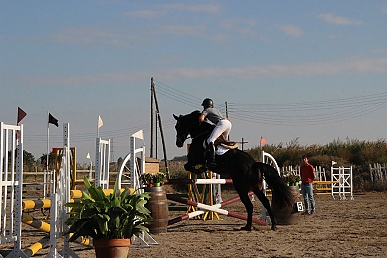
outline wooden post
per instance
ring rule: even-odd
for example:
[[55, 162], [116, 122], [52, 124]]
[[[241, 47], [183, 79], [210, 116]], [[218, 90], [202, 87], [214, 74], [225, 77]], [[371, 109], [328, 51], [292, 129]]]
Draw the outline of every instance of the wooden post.
[[168, 161], [167, 157], [165, 141], [163, 131], [162, 123], [159, 109], [158, 104], [156, 93], [154, 86], [154, 84], [152, 84], [152, 88], [154, 100], [155, 101], [156, 109], [158, 120], [160, 130], [162, 141], [164, 157], [164, 159], [166, 170], [167, 178], [169, 178], [169, 172]]
[[154, 84], [153, 77], [151, 77], [151, 112], [151, 130], [150, 149], [150, 157], [153, 157], [153, 152], [154, 134], [154, 100], [154, 93], [153, 95]]

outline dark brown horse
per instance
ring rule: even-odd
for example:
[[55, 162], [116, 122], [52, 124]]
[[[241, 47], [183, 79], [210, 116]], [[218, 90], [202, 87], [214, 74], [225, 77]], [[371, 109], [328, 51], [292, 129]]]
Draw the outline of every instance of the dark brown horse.
[[[238, 149], [231, 149], [222, 155], [216, 155], [216, 160], [217, 166], [213, 171], [225, 177], [233, 179], [233, 185], [246, 209], [248, 217], [246, 226], [240, 228], [243, 230], [251, 231], [252, 223], [253, 206], [248, 195], [248, 191], [253, 191], [268, 212], [272, 223], [271, 229], [275, 231], [277, 223], [272, 211], [269, 200], [262, 191], [263, 180], [265, 180], [272, 190], [272, 202], [281, 210], [293, 205], [291, 192], [279, 175], [276, 169], [264, 163], [257, 162], [247, 153]], [[177, 133], [176, 138], [176, 144], [179, 148], [183, 146], [186, 139], [190, 136], [192, 140], [187, 157], [188, 161], [184, 166], [186, 170], [195, 173], [200, 173], [206, 171], [204, 165], [206, 152], [202, 142], [212, 133], [213, 126], [205, 122], [199, 123], [200, 111], [195, 111], [187, 115], [179, 116], [173, 115], [177, 121], [175, 128]]]

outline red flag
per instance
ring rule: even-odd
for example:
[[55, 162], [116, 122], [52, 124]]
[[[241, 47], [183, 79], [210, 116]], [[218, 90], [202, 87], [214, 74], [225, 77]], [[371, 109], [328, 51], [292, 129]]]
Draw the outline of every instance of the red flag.
[[23, 118], [28, 114], [24, 111], [19, 107], [18, 106], [18, 111], [17, 122], [17, 126]]
[[260, 143], [261, 148], [262, 146], [269, 143], [261, 136]]
[[49, 118], [48, 122], [57, 126], [58, 128], [58, 120], [54, 117], [50, 114], [52, 113], [49, 113]]

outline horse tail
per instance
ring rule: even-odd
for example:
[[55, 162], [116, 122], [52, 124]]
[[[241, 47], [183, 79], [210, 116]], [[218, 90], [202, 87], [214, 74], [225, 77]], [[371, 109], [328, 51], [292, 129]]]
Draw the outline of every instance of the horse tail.
[[280, 176], [277, 170], [271, 166], [261, 162], [255, 162], [252, 167], [254, 171], [261, 172], [265, 181], [269, 186], [272, 190], [272, 204], [275, 203], [280, 209], [288, 207], [293, 205], [293, 198], [292, 193], [289, 187], [288, 188], [284, 181]]

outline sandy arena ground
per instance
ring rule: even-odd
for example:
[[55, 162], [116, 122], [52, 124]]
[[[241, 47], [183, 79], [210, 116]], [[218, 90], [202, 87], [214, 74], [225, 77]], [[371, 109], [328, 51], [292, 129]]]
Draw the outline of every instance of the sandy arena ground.
[[[271, 231], [269, 226], [261, 226], [256, 224], [251, 232], [239, 231], [240, 227], [244, 225], [244, 221], [222, 215], [220, 220], [193, 220], [185, 221], [169, 226], [166, 234], [151, 235], [159, 243], [148, 248], [130, 248], [129, 257], [259, 257], [387, 257], [387, 193], [359, 193], [354, 195], [354, 200], [333, 200], [330, 195], [323, 195], [315, 196], [317, 207], [317, 216], [300, 216], [297, 225], [279, 225], [277, 231]], [[45, 233], [40, 232], [28, 226], [23, 226], [23, 248], [27, 247], [43, 237]], [[94, 257], [94, 250], [85, 248], [78, 245], [72, 244], [78, 255], [83, 258]], [[227, 206], [226, 209], [243, 214], [245, 214], [244, 206], [239, 202]], [[254, 203], [255, 209], [255, 217], [260, 218], [261, 204], [257, 199]], [[0, 254], [4, 255], [8, 253], [11, 247], [7, 244], [1, 246]], [[43, 257], [47, 254], [48, 248], [38, 252], [34, 257]], [[223, 200], [236, 196], [233, 192], [223, 193]], [[170, 219], [182, 214], [182, 212], [170, 212]], [[33, 215], [38, 217], [41, 212], [37, 211]]]

